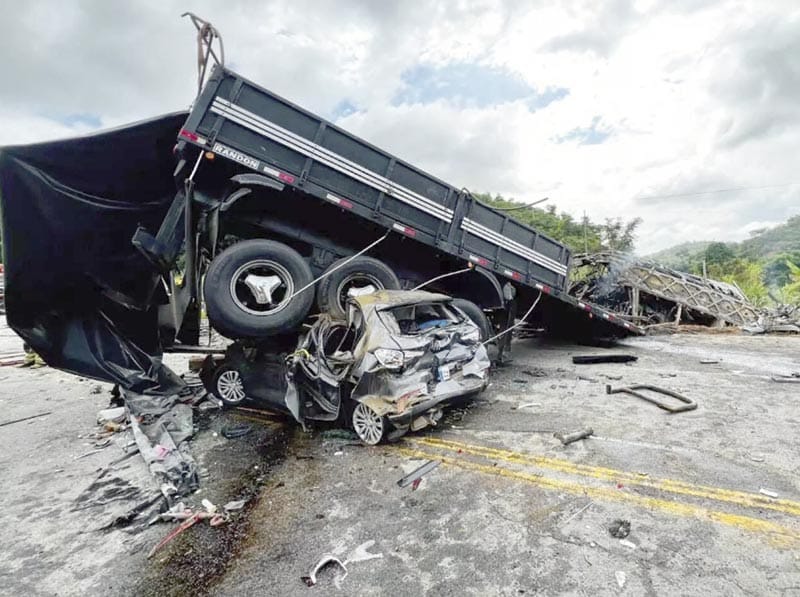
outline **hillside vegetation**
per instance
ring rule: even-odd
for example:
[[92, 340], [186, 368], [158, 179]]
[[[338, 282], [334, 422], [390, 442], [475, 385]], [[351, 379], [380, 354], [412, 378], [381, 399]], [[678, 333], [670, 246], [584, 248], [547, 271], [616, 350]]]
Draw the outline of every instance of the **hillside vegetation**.
[[[704, 262], [708, 277], [736, 284], [754, 304], [762, 306], [772, 303], [800, 303], [800, 214], [775, 227], [751, 232], [751, 238], [739, 243], [700, 241], [684, 243], [648, 256], [647, 259], [681, 271], [702, 275]], [[637, 218], [627, 221], [620, 218], [606, 219], [603, 223], [593, 222], [587, 218], [576, 219], [566, 212], [558, 213], [554, 206], [530, 207], [499, 195], [475, 194], [477, 199], [494, 207], [507, 211], [508, 215], [567, 245], [576, 253], [612, 250], [627, 252], [632, 251], [641, 219]]]
[[708, 276], [737, 284], [755, 304], [766, 304], [770, 302], [800, 303], [800, 214], [775, 227], [753, 231], [750, 238], [738, 243], [709, 242], [705, 241], [686, 243], [647, 256], [652, 260], [672, 268], [702, 275], [704, 261]]
[[521, 203], [505, 198], [498, 194], [493, 196], [487, 193], [472, 193], [476, 198], [482, 202], [502, 210], [507, 210], [508, 215], [532, 227], [550, 237], [567, 245], [574, 253], [595, 252], [606, 250], [615, 250], [625, 252], [632, 250], [636, 236], [636, 232], [641, 222], [640, 218], [625, 221], [620, 218], [611, 218], [602, 223], [591, 222], [587, 217], [577, 220], [567, 213], [558, 213], [555, 207], [551, 205], [544, 207], [526, 207]]

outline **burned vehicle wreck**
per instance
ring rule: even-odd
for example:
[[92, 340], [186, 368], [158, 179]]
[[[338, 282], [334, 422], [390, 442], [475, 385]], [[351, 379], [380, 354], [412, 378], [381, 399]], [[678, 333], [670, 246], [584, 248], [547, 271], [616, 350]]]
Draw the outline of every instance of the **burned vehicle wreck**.
[[294, 351], [280, 357], [270, 350], [233, 344], [221, 365], [214, 369], [209, 358], [202, 376], [208, 389], [229, 406], [247, 401], [290, 414], [305, 427], [309, 421], [337, 421], [351, 427], [363, 442], [370, 445], [436, 424], [442, 415], [442, 409], [455, 398], [477, 394], [486, 387], [490, 360], [482, 341], [481, 330], [450, 296], [420, 291], [384, 291], [349, 297], [346, 320], [339, 320], [323, 313], [300, 339]]

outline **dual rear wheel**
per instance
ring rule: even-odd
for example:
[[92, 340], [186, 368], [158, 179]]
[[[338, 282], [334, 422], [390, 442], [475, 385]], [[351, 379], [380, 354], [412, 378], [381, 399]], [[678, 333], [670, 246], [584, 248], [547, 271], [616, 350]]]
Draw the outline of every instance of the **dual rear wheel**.
[[400, 289], [400, 283], [393, 271], [378, 259], [360, 256], [349, 261], [345, 259], [334, 262], [328, 269], [329, 274], [318, 283], [316, 293], [312, 285], [313, 275], [307, 262], [299, 253], [287, 245], [269, 240], [255, 239], [238, 242], [220, 253], [209, 266], [204, 285], [204, 298], [210, 323], [221, 334], [233, 339], [260, 338], [290, 332], [298, 327], [307, 316], [315, 302], [320, 312], [329, 312], [335, 319], [344, 319], [347, 298], [354, 294], [364, 294], [386, 289]]

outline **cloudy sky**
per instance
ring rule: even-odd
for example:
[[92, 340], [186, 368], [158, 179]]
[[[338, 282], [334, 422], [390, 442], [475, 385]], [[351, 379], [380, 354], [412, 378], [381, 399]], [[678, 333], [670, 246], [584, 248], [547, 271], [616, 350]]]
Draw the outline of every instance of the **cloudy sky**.
[[0, 0], [4, 26], [0, 45], [0, 146], [83, 133], [187, 107], [194, 97], [195, 72], [194, 28], [179, 15], [188, 8], [213, 22], [224, 36], [227, 66], [454, 184], [529, 201], [548, 196], [554, 206], [575, 216], [644, 218], [637, 249], [643, 254], [687, 240], [739, 240], [751, 230], [780, 222], [800, 211], [800, 5], [796, 0], [707, 2], [703, 0], [571, 1], [462, 0], [413, 2], [368, 0], [299, 0], [202, 2], [146, 1], [141, 2]]

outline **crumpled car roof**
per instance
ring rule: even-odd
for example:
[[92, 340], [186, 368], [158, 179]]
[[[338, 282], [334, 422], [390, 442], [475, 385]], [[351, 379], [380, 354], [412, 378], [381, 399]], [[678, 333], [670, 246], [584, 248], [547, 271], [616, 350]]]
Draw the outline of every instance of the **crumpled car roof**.
[[377, 311], [401, 306], [405, 306], [423, 303], [446, 302], [451, 301], [452, 297], [442, 294], [411, 290], [381, 290], [374, 293], [353, 297], [349, 299], [357, 304], [362, 311], [374, 310]]

